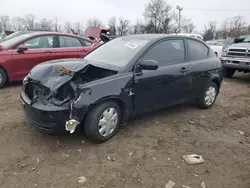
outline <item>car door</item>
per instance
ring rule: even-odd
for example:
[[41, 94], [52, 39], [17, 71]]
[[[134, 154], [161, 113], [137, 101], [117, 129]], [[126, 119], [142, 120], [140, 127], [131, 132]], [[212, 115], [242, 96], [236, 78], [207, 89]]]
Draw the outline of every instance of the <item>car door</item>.
[[160, 41], [151, 48], [142, 58], [142, 60], [154, 60], [158, 62], [159, 66], [157, 70], [153, 71], [146, 71], [144, 70], [140, 73], [135, 74], [134, 93], [134, 99], [135, 111], [139, 113], [159, 108], [173, 104], [178, 103], [184, 100], [188, 97], [189, 85], [188, 76], [192, 71], [190, 64], [186, 60], [184, 40], [180, 39], [170, 39], [168, 40]]
[[192, 89], [191, 87], [192, 94], [190, 94], [194, 97], [200, 96], [200, 93], [203, 92], [205, 86], [210, 76], [209, 70], [211, 69], [210, 65], [210, 61], [211, 61], [215, 60], [212, 58], [208, 58], [209, 54], [209, 50], [207, 46], [202, 42], [197, 40], [189, 39], [185, 39], [187, 46], [187, 54], [188, 60], [193, 68], [193, 71], [191, 75], [192, 81]]
[[[15, 46], [13, 52], [12, 50], [12, 55], [13, 59], [11, 67], [13, 73], [18, 80], [20, 80], [25, 77], [34, 66], [43, 62], [53, 59], [52, 49], [53, 49], [55, 44], [54, 43], [55, 36], [51, 35], [47, 35], [45, 36], [37, 36], [26, 40], [22, 42]], [[25, 45], [27, 48], [27, 50], [22, 52], [18, 52], [18, 47], [22, 45]]]
[[59, 38], [59, 47], [57, 51], [57, 59], [70, 58], [80, 58], [84, 56], [90, 51], [94, 49], [94, 46], [92, 42], [82, 39], [77, 37], [62, 35], [60, 35]]

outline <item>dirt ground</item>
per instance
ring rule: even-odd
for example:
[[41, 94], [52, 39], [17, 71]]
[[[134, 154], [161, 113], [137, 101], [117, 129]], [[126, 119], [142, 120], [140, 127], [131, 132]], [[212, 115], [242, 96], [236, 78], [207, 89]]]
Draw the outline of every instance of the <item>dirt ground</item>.
[[[0, 90], [0, 187], [9, 188], [27, 188], [31, 187], [62, 188], [76, 187], [107, 188], [164, 188], [166, 183], [172, 180], [175, 184], [174, 188], [204, 188], [204, 184], [208, 188], [250, 188], [250, 75], [237, 74], [234, 78], [224, 80], [222, 88], [216, 103], [211, 109], [201, 110], [192, 105], [184, 105], [171, 108], [143, 116], [130, 121], [126, 126], [121, 127], [117, 135], [109, 141], [100, 145], [95, 145], [89, 142], [80, 134], [64, 136], [50, 136], [39, 132], [30, 126], [24, 121], [22, 107], [19, 101], [20, 84], [15, 84]], [[193, 153], [202, 155], [206, 163], [192, 166], [187, 164], [182, 160], [182, 156]], [[82, 186], [78, 181], [78, 177], [82, 177], [83, 182]], [[242, 131], [246, 134], [241, 135], [238, 131]]]

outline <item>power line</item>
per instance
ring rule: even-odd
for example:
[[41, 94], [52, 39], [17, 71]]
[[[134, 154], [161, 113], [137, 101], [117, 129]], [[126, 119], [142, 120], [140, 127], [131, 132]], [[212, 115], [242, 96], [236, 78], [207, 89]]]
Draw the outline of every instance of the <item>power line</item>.
[[186, 10], [203, 11], [221, 11], [236, 12], [250, 12], [250, 9], [207, 9], [193, 8], [183, 8]]

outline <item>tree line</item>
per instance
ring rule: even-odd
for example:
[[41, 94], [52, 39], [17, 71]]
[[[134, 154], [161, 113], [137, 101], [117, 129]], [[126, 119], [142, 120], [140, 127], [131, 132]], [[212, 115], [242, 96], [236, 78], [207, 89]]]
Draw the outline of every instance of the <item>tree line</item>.
[[[101, 27], [107, 25], [111, 28], [110, 34], [115, 35], [121, 35], [145, 33], [175, 33], [179, 32], [188, 33], [193, 33], [195, 28], [192, 20], [182, 15], [179, 24], [179, 16], [177, 10], [172, 7], [166, 0], [149, 0], [145, 7], [143, 14], [143, 19], [138, 19], [134, 24], [129, 20], [122, 17], [117, 18], [116, 16], [111, 17], [106, 24], [101, 20], [97, 18], [88, 19], [85, 25], [79, 22], [68, 22], [60, 23], [57, 17], [51, 19], [43, 18], [38, 21], [34, 15], [30, 14], [20, 17], [11, 17], [7, 15], [0, 16], [0, 32], [7, 30], [21, 31], [28, 30], [41, 30], [61, 32], [80, 34], [84, 34], [85, 28], [92, 26]], [[226, 19], [222, 24], [218, 24], [214, 21], [211, 21], [207, 24], [205, 24], [203, 34], [205, 40], [210, 40], [214, 38], [218, 38], [237, 37], [237, 36], [250, 33], [250, 25], [246, 22], [244, 17], [240, 16], [236, 16]]]

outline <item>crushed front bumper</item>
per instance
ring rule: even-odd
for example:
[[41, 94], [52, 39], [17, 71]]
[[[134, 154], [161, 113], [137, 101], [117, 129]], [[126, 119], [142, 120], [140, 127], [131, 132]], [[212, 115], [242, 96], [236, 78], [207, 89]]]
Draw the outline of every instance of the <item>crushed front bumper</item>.
[[221, 60], [223, 67], [230, 68], [238, 70], [246, 71], [250, 71], [250, 58], [243, 58], [227, 57], [222, 57]]
[[24, 91], [22, 90], [20, 94], [20, 99], [24, 109], [24, 113], [25, 119], [26, 121], [37, 129], [42, 132], [49, 133], [61, 133], [66, 132], [65, 128], [65, 124], [66, 122], [69, 118], [69, 111], [67, 107], [66, 107], [44, 106], [40, 104], [34, 103], [36, 104], [31, 104], [30, 99], [26, 96]]

